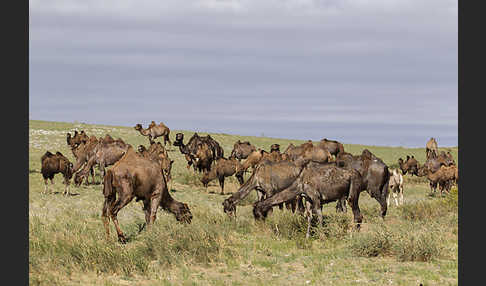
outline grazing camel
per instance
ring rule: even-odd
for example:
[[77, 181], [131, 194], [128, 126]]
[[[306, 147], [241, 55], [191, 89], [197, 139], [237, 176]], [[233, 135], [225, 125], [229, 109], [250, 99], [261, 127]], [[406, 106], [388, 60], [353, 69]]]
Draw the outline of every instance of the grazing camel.
[[170, 133], [170, 129], [163, 123], [162, 122], [158, 125], [157, 126], [153, 120], [152, 122], [147, 129], [143, 129], [141, 124], [137, 124], [134, 128], [136, 130], [140, 132], [140, 134], [144, 136], [148, 136], [150, 144], [153, 144], [155, 139], [158, 137], [163, 137], [164, 141], [164, 145], [166, 145], [167, 141], [171, 146], [172, 144], [169, 137]]
[[143, 201], [143, 207], [147, 228], [150, 229], [156, 218], [157, 210], [159, 206], [163, 209], [175, 215], [177, 221], [190, 223], [192, 219], [192, 215], [187, 204], [177, 201], [169, 194], [166, 180], [160, 171], [161, 167], [157, 161], [148, 159], [136, 153], [129, 144], [127, 151], [123, 156], [112, 168], [107, 171], [103, 184], [103, 194], [105, 199], [103, 204], [102, 215], [102, 219], [106, 232], [107, 239], [109, 239], [109, 221], [111, 217], [117, 231], [118, 239], [121, 243], [125, 243], [126, 239], [120, 228], [117, 218], [118, 212], [135, 198], [138, 201]]
[[73, 164], [61, 153], [57, 151], [55, 155], [48, 151], [41, 157], [41, 173], [43, 177], [45, 184], [45, 193], [49, 192], [48, 184], [47, 180], [50, 179], [52, 185], [54, 184], [53, 179], [55, 174], [62, 173], [64, 178], [65, 189], [63, 194], [69, 194], [69, 188], [70, 180], [73, 174]]
[[164, 148], [160, 142], [156, 142], [158, 143], [152, 144], [147, 150], [144, 145], [139, 145], [138, 150], [139, 154], [146, 158], [157, 161], [161, 167], [161, 171], [167, 183], [171, 182], [171, 172], [172, 164], [175, 162], [169, 158], [167, 150]]
[[96, 145], [87, 162], [84, 166], [83, 169], [75, 174], [74, 182], [77, 187], [82, 183], [83, 178], [87, 175], [90, 169], [96, 164], [98, 164], [101, 174], [102, 179], [105, 175], [105, 167], [115, 164], [119, 159], [123, 156], [130, 145], [122, 142], [124, 141], [115, 141], [111, 143], [106, 143], [100, 142]]

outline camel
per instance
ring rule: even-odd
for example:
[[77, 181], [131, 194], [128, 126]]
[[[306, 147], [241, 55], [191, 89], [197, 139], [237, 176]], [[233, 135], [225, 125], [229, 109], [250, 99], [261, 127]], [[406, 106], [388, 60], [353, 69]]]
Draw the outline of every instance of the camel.
[[[272, 190], [273, 195], [267, 197], [265, 200], [256, 202], [253, 209], [255, 219], [264, 219], [269, 211], [273, 206], [296, 197], [303, 196], [306, 201], [306, 210], [308, 223], [306, 237], [307, 239], [310, 234], [310, 230], [312, 214], [317, 214], [318, 220], [318, 225], [321, 226], [323, 221], [322, 212], [322, 205], [327, 203], [346, 198], [353, 211], [356, 228], [359, 230], [363, 217], [360, 212], [358, 202], [360, 193], [362, 189], [362, 180], [358, 171], [350, 169], [339, 168], [335, 163], [318, 163], [310, 161], [303, 169], [301, 173], [289, 187], [284, 190]], [[264, 180], [265, 176], [262, 173], [260, 180]], [[271, 184], [267, 187], [271, 188]]]
[[77, 130], [76, 129], [72, 138], [70, 133], [67, 133], [67, 146], [68, 144], [71, 148], [75, 148], [76, 147], [83, 142], [86, 143], [89, 139], [89, 138], [83, 129], [79, 134]]
[[146, 136], [148, 136], [150, 144], [153, 144], [155, 139], [158, 137], [163, 137], [164, 141], [164, 145], [166, 145], [167, 141], [171, 146], [170, 137], [169, 139], [170, 129], [162, 122], [158, 125], [157, 126], [153, 120], [152, 122], [147, 129], [143, 129], [141, 124], [137, 124], [134, 128], [135, 130], [139, 131], [141, 135]]
[[161, 171], [167, 183], [171, 182], [171, 172], [172, 164], [175, 162], [169, 158], [167, 150], [166, 150], [159, 141], [157, 143], [150, 145], [149, 149], [146, 149], [144, 145], [139, 145], [138, 150], [139, 154], [146, 158], [157, 161], [161, 167]]
[[143, 207], [147, 228], [150, 229], [156, 218], [157, 210], [159, 206], [163, 209], [175, 215], [177, 221], [181, 222], [190, 223], [192, 219], [192, 215], [187, 204], [177, 201], [169, 194], [166, 180], [160, 171], [161, 167], [155, 160], [151, 160], [136, 153], [129, 144], [126, 152], [118, 162], [110, 169], [107, 172], [103, 182], [103, 190], [104, 200], [102, 212], [102, 219], [106, 233], [106, 238], [109, 239], [109, 223], [110, 217], [113, 222], [117, 231], [118, 239], [121, 243], [126, 243], [126, 239], [120, 228], [117, 218], [118, 212], [135, 198], [138, 201], [143, 201]]
[[397, 170], [399, 169], [392, 169], [389, 181], [389, 185], [390, 191], [387, 200], [387, 206], [389, 206], [390, 202], [390, 198], [392, 194], [394, 198], [396, 206], [399, 206], [399, 201], [398, 203], [397, 197], [400, 196], [400, 205], [403, 205], [404, 200], [403, 197], [403, 178], [402, 174]]
[[223, 201], [223, 211], [229, 216], [236, 216], [236, 205], [248, 195], [253, 189], [257, 189], [257, 193], [262, 193], [262, 198], [270, 198], [275, 193], [279, 192], [292, 186], [296, 187], [297, 183], [296, 179], [300, 175], [304, 168], [310, 161], [308, 158], [301, 157], [294, 161], [286, 161], [272, 162], [268, 160], [264, 160], [261, 164], [258, 164], [249, 179], [240, 187], [238, 191], [234, 193], [228, 198]]
[[[79, 171], [84, 164], [88, 162], [89, 159], [93, 154], [95, 148], [99, 142], [99, 141], [95, 136], [91, 136], [87, 142], [86, 143], [82, 142], [77, 148], [73, 149], [72, 150], [73, 153], [76, 160], [73, 167], [73, 173], [75, 173]], [[92, 177], [92, 183], [95, 184], [94, 170], [94, 166], [89, 170]], [[88, 184], [88, 176], [86, 176], [86, 184]]]
[[[388, 196], [389, 186], [389, 179], [390, 175], [388, 167], [382, 160], [371, 153], [368, 149], [364, 149], [361, 155], [353, 156], [352, 154], [345, 152], [340, 152], [336, 159], [337, 166], [357, 170], [360, 174], [363, 181], [362, 183], [363, 189], [367, 191], [371, 197], [375, 199], [381, 205], [381, 216], [384, 220], [387, 212], [387, 205], [386, 200]], [[338, 201], [337, 209], [342, 209], [342, 201]]]
[[211, 171], [211, 166], [214, 159], [215, 159], [212, 151], [210, 147], [206, 142], [201, 142], [203, 143], [198, 143], [196, 151], [195, 158], [196, 159], [194, 165], [199, 172], [203, 172], [206, 173], [210, 171]]
[[47, 150], [46, 152], [41, 158], [41, 173], [43, 177], [45, 184], [45, 194], [49, 193], [48, 182], [46, 181], [50, 178], [51, 184], [54, 184], [53, 179], [55, 174], [59, 173], [63, 174], [64, 179], [65, 189], [63, 194], [65, 195], [69, 194], [69, 188], [70, 180], [73, 174], [73, 165], [61, 152], [57, 152], [53, 154]]
[[325, 138], [322, 138], [317, 145], [317, 147], [328, 150], [330, 153], [330, 154], [335, 156], [336, 157], [339, 153], [344, 152], [344, 148], [343, 144], [337, 141], [333, 140], [329, 140]]
[[287, 159], [292, 161], [299, 157], [306, 151], [311, 151], [312, 157], [312, 161], [324, 163], [329, 161], [331, 158], [331, 153], [327, 149], [314, 146], [311, 140], [296, 147], [291, 142], [284, 153]]
[[452, 185], [458, 178], [458, 174], [457, 167], [453, 165], [451, 166], [445, 166], [441, 165], [438, 171], [433, 172], [429, 169], [424, 169], [424, 172], [427, 177], [432, 192], [436, 193], [435, 192], [438, 184], [441, 195], [443, 194], [444, 190], [449, 193]]
[[432, 136], [426, 144], [426, 159], [437, 157], [439, 155], [438, 152], [438, 146], [436, 140]]
[[241, 164], [235, 157], [228, 159], [224, 158], [220, 158], [214, 162], [214, 164], [209, 172], [205, 173], [201, 180], [204, 186], [207, 188], [209, 182], [217, 178], [218, 178], [221, 189], [221, 195], [224, 195], [224, 183], [225, 177], [233, 176], [234, 174], [241, 186], [244, 182], [243, 177], [243, 172], [238, 170], [242, 169], [241, 168]]
[[399, 166], [404, 176], [408, 171], [412, 176], [414, 175], [418, 176], [418, 169], [419, 165], [417, 160], [416, 160], [412, 154], [411, 158], [408, 154], [405, 163], [402, 158], [399, 158], [398, 161]]
[[183, 143], [184, 135], [183, 133], [176, 133], [176, 139], [173, 145], [179, 147], [181, 154], [184, 154], [188, 165], [187, 168], [189, 168], [192, 164], [195, 172], [197, 169], [195, 164], [197, 160], [196, 156], [197, 148], [200, 143], [206, 143], [212, 153], [212, 161], [216, 160], [224, 156], [224, 151], [217, 141], [213, 139], [210, 135], [204, 136], [199, 136], [196, 132], [189, 140], [187, 145]]
[[78, 186], [80, 185], [83, 179], [87, 174], [90, 169], [95, 165], [93, 164], [98, 164], [101, 174], [102, 179], [105, 175], [105, 167], [115, 164], [126, 152], [130, 145], [117, 141], [111, 143], [106, 143], [100, 142], [96, 145], [87, 162], [84, 166], [83, 169], [75, 174], [74, 183]]
[[242, 142], [239, 139], [234, 145], [233, 149], [231, 153], [230, 158], [235, 158], [241, 161], [241, 159], [246, 159], [250, 153], [256, 150], [255, 146], [253, 146], [250, 142], [246, 141]]

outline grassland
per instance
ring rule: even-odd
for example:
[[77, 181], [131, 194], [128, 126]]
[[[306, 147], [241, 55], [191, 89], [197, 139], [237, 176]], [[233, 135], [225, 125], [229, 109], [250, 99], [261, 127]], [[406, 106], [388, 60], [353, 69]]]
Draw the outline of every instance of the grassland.
[[[124, 127], [40, 121], [30, 120], [29, 125], [29, 276], [31, 285], [295, 285], [458, 285], [458, 234], [457, 189], [445, 197], [430, 194], [426, 179], [405, 176], [405, 205], [397, 208], [393, 203], [384, 222], [379, 216], [379, 205], [365, 192], [360, 197], [360, 206], [365, 219], [362, 229], [359, 233], [352, 229], [352, 213], [335, 214], [334, 203], [324, 206], [325, 226], [314, 228], [312, 238], [305, 240], [306, 219], [289, 212], [276, 210], [265, 222], [254, 222], [250, 207], [256, 196], [253, 192], [238, 209], [237, 221], [229, 220], [222, 210], [221, 202], [229, 195], [219, 195], [219, 187], [214, 180], [206, 190], [192, 170], [188, 170], [183, 157], [175, 147], [169, 147], [169, 156], [175, 160], [172, 171], [173, 182], [170, 187], [172, 196], [189, 205], [194, 217], [190, 225], [177, 224], [173, 216], [160, 209], [153, 230], [138, 232], [144, 220], [141, 203], [132, 202], [119, 213], [119, 221], [129, 240], [125, 245], [117, 243], [112, 224], [112, 240], [106, 241], [100, 214], [103, 198], [100, 184], [73, 188], [74, 196], [62, 196], [62, 175], [55, 176], [52, 194], [42, 194], [44, 184], [40, 172], [40, 158], [46, 150], [59, 151], [74, 161], [73, 155], [66, 144], [66, 133], [78, 129], [100, 137], [107, 133], [116, 138], [120, 137], [135, 147], [141, 144], [148, 145], [148, 140], [130, 127]], [[397, 158], [413, 154], [421, 164], [425, 161], [425, 148], [412, 148], [369, 146], [345, 144], [345, 151], [358, 154], [366, 147], [391, 167], [397, 167]], [[284, 150], [289, 143], [299, 144], [305, 141], [217, 134], [211, 134], [224, 148], [225, 154], [229, 154], [236, 139], [248, 140], [258, 147], [268, 150], [271, 144], [279, 143]], [[230, 178], [225, 186], [226, 192], [234, 192], [239, 188], [236, 179]], [[189, 138], [194, 132], [171, 130], [171, 140], [179, 131]], [[445, 148], [451, 151], [457, 162], [458, 148]]]

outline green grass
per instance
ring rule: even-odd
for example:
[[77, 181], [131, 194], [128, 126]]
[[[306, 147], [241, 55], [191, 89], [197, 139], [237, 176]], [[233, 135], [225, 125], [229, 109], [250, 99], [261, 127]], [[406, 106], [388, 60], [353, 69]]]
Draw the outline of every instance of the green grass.
[[[46, 150], [61, 152], [73, 161], [73, 156], [66, 144], [66, 133], [78, 129], [100, 137], [108, 133], [115, 138], [120, 137], [136, 148], [140, 144], [148, 145], [148, 140], [130, 127], [125, 127], [39, 121], [31, 120], [29, 124], [29, 263], [30, 285], [70, 285], [74, 284], [127, 285], [314, 285], [328, 284], [347, 285], [369, 284], [374, 285], [458, 285], [458, 236], [457, 188], [448, 196], [430, 195], [426, 179], [405, 176], [405, 204], [397, 208], [392, 201], [385, 220], [380, 219], [378, 203], [365, 192], [360, 197], [360, 207], [364, 216], [361, 232], [354, 231], [351, 210], [344, 214], [336, 214], [334, 202], [323, 207], [325, 225], [312, 228], [312, 238], [305, 239], [306, 219], [286, 211], [275, 210], [265, 222], [254, 222], [251, 204], [257, 199], [254, 191], [239, 205], [236, 220], [231, 220], [223, 213], [221, 202], [230, 195], [219, 195], [219, 184], [214, 180], [206, 190], [191, 169], [186, 169], [186, 161], [177, 148], [169, 146], [169, 156], [173, 159], [171, 195], [176, 199], [188, 204], [194, 217], [190, 225], [178, 224], [173, 216], [159, 209], [154, 227], [149, 231], [139, 232], [139, 227], [144, 221], [141, 203], [133, 201], [119, 212], [119, 222], [129, 241], [126, 245], [118, 244], [112, 222], [110, 241], [106, 240], [100, 215], [103, 201], [102, 185], [71, 187], [74, 196], [63, 197], [62, 175], [56, 175], [51, 191], [60, 193], [42, 194], [44, 184], [40, 173], [40, 158]], [[358, 155], [366, 147], [392, 167], [396, 167], [398, 158], [413, 154], [421, 164], [425, 159], [425, 148], [412, 148], [369, 146], [345, 144], [345, 151]], [[272, 143], [279, 143], [283, 151], [289, 143], [299, 144], [305, 141], [272, 138], [211, 134], [223, 147], [227, 156], [236, 140], [248, 140], [257, 147], [268, 150]], [[225, 193], [238, 191], [238, 182], [231, 177], [225, 184]], [[457, 162], [458, 147], [438, 149], [450, 150]], [[171, 130], [171, 140], [181, 131]], [[188, 139], [194, 132], [182, 131]], [[323, 133], [323, 137], [333, 137]]]

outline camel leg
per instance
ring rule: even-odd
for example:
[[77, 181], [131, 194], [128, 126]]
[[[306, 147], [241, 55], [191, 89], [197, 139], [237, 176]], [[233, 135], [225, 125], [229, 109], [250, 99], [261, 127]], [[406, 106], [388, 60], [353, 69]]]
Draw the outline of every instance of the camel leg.
[[108, 239], [109, 241], [109, 233], [110, 233], [109, 229], [110, 211], [113, 207], [116, 197], [115, 195], [111, 195], [107, 197], [106, 197], [103, 205], [102, 214], [102, 220], [105, 228], [107, 241]]
[[65, 186], [64, 195], [68, 195], [70, 194], [69, 189], [69, 179], [65, 178], [64, 182]]
[[400, 205], [403, 205], [404, 202], [403, 189], [400, 189], [399, 196], [400, 194]]
[[395, 192], [393, 192], [393, 195], [396, 206], [398, 207], [398, 194]]
[[221, 176], [217, 179], [219, 179], [219, 183], [221, 188], [221, 195], [224, 195], [224, 176]]
[[348, 200], [348, 202], [353, 212], [354, 218], [354, 222], [357, 224], [356, 227], [359, 231], [360, 225], [362, 221], [363, 217], [360, 212], [359, 205], [358, 206], [359, 195], [360, 193], [358, 188], [354, 188], [352, 187], [349, 193]]
[[153, 194], [150, 200], [150, 214], [149, 221], [147, 224], [147, 229], [150, 229], [156, 219], [156, 216], [157, 210], [160, 205], [162, 198], [162, 191], [158, 193], [160, 194], [154, 195]]
[[389, 207], [390, 203], [390, 198], [392, 194], [391, 193], [393, 192], [389, 192], [388, 196], [387, 197], [387, 207]]
[[49, 179], [45, 178], [44, 177], [45, 187], [44, 193], [47, 194], [48, 192], [48, 180]]
[[90, 171], [92, 178], [92, 184], [95, 185], [95, 177], [94, 168], [93, 166], [90, 170]]
[[51, 184], [54, 185], [53, 178], [54, 177], [50, 178]]
[[115, 226], [118, 236], [119, 241], [125, 244], [126, 240], [126, 239], [120, 227], [117, 219], [117, 215], [120, 210], [130, 202], [133, 198], [134, 197], [130, 195], [131, 191], [131, 187], [129, 183], [127, 182], [122, 182], [122, 190], [121, 195], [116, 201], [111, 209], [110, 214], [112, 220]]

